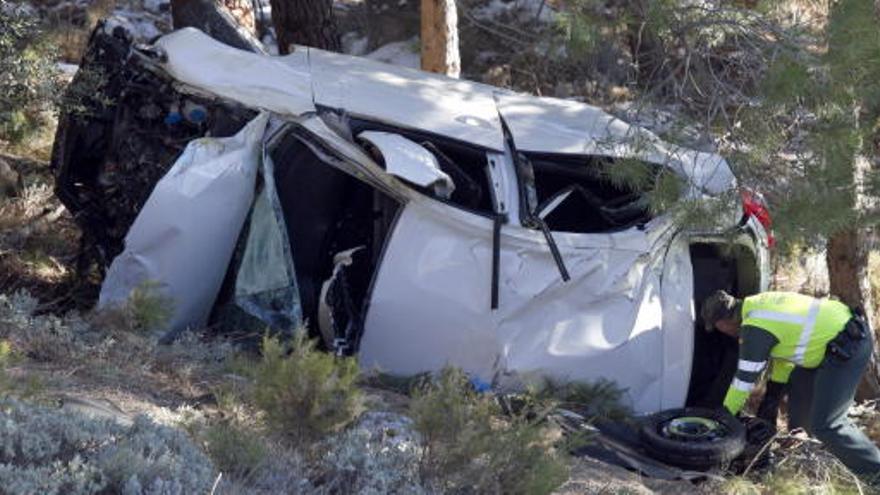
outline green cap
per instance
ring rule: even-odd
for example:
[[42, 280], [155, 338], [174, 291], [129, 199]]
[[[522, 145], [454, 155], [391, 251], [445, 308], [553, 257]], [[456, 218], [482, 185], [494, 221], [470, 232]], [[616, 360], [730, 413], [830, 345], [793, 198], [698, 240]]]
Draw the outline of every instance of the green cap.
[[708, 296], [704, 302], [701, 310], [701, 315], [704, 322], [706, 331], [713, 331], [718, 320], [730, 318], [737, 304], [737, 299], [723, 290], [718, 290]]

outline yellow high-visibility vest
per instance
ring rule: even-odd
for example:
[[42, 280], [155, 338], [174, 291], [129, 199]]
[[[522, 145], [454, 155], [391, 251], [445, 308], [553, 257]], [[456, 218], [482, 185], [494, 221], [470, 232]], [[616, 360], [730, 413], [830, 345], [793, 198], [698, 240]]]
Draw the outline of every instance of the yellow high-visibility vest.
[[851, 310], [844, 304], [836, 300], [815, 298], [797, 293], [781, 292], [766, 292], [753, 296], [744, 298], [742, 309], [742, 325], [759, 327], [773, 334], [780, 342], [771, 349], [771, 358], [788, 361], [794, 365], [809, 368], [817, 368], [824, 358], [827, 343], [839, 333], [852, 316]]

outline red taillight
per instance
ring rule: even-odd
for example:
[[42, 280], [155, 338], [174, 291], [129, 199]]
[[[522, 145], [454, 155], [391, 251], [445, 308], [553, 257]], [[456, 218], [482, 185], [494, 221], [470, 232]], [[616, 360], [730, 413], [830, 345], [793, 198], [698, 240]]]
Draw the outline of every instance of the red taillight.
[[771, 248], [775, 245], [775, 239], [772, 232], [772, 220], [764, 198], [760, 193], [744, 189], [741, 192], [744, 214], [747, 217], [754, 217], [764, 228], [768, 236], [768, 243]]

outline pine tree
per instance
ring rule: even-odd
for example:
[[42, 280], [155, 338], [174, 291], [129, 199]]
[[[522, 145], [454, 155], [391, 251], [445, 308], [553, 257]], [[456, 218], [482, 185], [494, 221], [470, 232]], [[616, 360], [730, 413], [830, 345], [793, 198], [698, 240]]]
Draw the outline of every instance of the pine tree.
[[[614, 42], [628, 46], [634, 69], [633, 85], [648, 104], [674, 103], [705, 130], [721, 138], [721, 149], [730, 159], [741, 184], [767, 193], [779, 238], [790, 247], [825, 244], [831, 294], [850, 305], [861, 307], [874, 321], [868, 270], [869, 233], [880, 221], [880, 176], [877, 165], [880, 155], [880, 0], [836, 0], [827, 4], [827, 17], [815, 26], [786, 26], [773, 17], [773, 2], [707, 2], [697, 9], [679, 0], [602, 2], [597, 0], [574, 0], [564, 25], [568, 38], [581, 47]], [[880, 362], [878, 352], [857, 394], [860, 399], [880, 397]], [[683, 215], [685, 223], [694, 215]], [[607, 15], [610, 4], [615, 14]]]
[[[749, 130], [740, 136], [753, 147], [750, 160], [754, 166], [741, 169], [747, 180], [758, 182], [771, 180], [763, 169], [772, 168], [776, 174], [775, 183], [766, 185], [774, 189], [776, 224], [783, 232], [781, 238], [791, 244], [825, 242], [831, 294], [851, 306], [862, 308], [871, 321], [875, 321], [867, 259], [871, 248], [870, 231], [880, 220], [880, 211], [877, 207], [880, 179], [875, 166], [880, 155], [880, 88], [876, 83], [880, 75], [880, 20], [875, 3], [863, 0], [841, 0], [830, 3], [826, 25], [809, 46], [790, 47], [770, 66], [761, 91], [761, 101], [744, 127]], [[806, 139], [794, 166], [782, 167], [772, 162], [793, 135], [784, 129], [797, 120], [804, 121], [794, 126]], [[864, 400], [880, 397], [880, 362], [875, 344], [874, 358], [857, 392], [857, 398]]]
[[[853, 307], [862, 307], [873, 321], [873, 305], [868, 269], [869, 242], [867, 228], [874, 225], [871, 191], [866, 189], [871, 176], [876, 174], [874, 164], [878, 157], [880, 98], [877, 83], [880, 72], [880, 23], [876, 17], [875, 4], [862, 0], [847, 0], [832, 4], [829, 17], [827, 62], [829, 69], [829, 78], [824, 91], [831, 106], [826, 120], [829, 126], [838, 126], [844, 139], [839, 143], [826, 142], [817, 150], [832, 170], [838, 168], [846, 201], [845, 206], [853, 211], [852, 221], [835, 230], [827, 242], [827, 258], [831, 293]], [[880, 398], [880, 362], [875, 344], [872, 363], [858, 390], [859, 399]]]
[[57, 71], [50, 47], [45, 42], [38, 21], [24, 9], [0, 2], [0, 141], [19, 142], [38, 130], [45, 122], [45, 111], [53, 109], [58, 99], [59, 87]]

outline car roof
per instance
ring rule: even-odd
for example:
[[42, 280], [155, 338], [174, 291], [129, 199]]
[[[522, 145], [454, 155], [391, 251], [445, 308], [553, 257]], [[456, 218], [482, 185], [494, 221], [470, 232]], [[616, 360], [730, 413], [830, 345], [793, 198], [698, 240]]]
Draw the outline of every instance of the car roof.
[[502, 116], [518, 150], [526, 152], [577, 155], [596, 155], [638, 159], [667, 166], [683, 175], [697, 188], [713, 195], [735, 186], [735, 180], [727, 162], [717, 154], [700, 152], [666, 143], [645, 129], [630, 125], [597, 107], [574, 101], [526, 95], [487, 85], [352, 56], [299, 46], [289, 56], [275, 57], [251, 53], [228, 46], [193, 28], [186, 28], [161, 37], [156, 44], [168, 55], [163, 67], [172, 77], [189, 86], [254, 107], [289, 116], [300, 116], [322, 106], [343, 110], [352, 115], [402, 127], [425, 131], [491, 150], [504, 151], [505, 144]]

